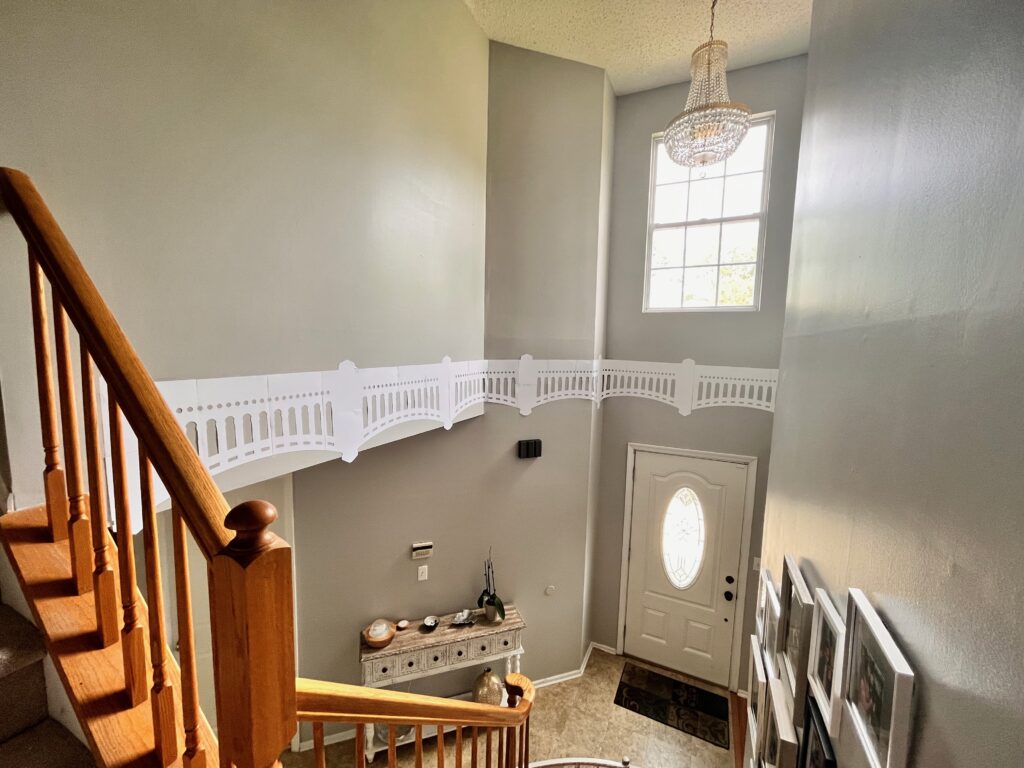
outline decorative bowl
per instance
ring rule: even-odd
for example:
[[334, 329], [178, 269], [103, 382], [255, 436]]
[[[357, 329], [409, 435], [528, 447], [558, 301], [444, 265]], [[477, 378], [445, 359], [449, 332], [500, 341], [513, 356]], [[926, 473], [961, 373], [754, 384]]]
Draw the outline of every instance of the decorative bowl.
[[377, 649], [385, 647], [393, 640], [397, 628], [393, 622], [383, 619], [376, 619], [369, 625], [362, 630], [362, 638], [368, 647]]
[[433, 615], [425, 617], [422, 623], [422, 627], [428, 632], [432, 632], [438, 627], [440, 620], [437, 616]]

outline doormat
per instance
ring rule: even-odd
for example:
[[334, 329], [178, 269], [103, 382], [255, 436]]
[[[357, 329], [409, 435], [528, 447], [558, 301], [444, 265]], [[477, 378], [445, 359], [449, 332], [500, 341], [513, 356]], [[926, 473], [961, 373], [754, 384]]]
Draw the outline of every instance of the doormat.
[[671, 678], [626, 661], [614, 699], [616, 705], [692, 735], [724, 749], [729, 749], [729, 702], [725, 697]]

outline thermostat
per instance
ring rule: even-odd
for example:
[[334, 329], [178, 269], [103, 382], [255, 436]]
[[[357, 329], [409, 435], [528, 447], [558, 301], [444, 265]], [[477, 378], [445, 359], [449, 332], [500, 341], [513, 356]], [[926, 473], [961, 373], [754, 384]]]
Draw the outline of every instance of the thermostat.
[[425, 559], [431, 557], [433, 550], [433, 542], [418, 542], [412, 544], [411, 555], [412, 559]]

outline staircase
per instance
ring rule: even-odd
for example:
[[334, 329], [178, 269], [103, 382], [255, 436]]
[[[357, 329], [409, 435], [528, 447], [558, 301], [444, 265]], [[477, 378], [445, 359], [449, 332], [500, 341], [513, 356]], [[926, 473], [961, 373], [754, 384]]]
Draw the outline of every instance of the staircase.
[[[0, 516], [0, 538], [39, 631], [7, 608], [0, 609], [0, 742], [0, 766], [157, 766], [263, 768], [277, 766], [301, 719], [313, 723], [315, 764], [324, 768], [324, 723], [355, 725], [355, 767], [366, 768], [360, 737], [377, 722], [389, 726], [388, 767], [397, 766], [395, 735], [399, 726], [412, 725], [416, 732], [417, 768], [424, 766], [424, 740], [435, 739], [437, 768], [444, 768], [445, 730], [455, 726], [455, 768], [462, 768], [464, 738], [471, 768], [526, 768], [529, 763], [529, 718], [535, 693], [529, 679], [517, 674], [507, 677], [508, 705], [501, 707], [296, 678], [291, 549], [270, 530], [278, 514], [271, 504], [254, 499], [231, 510], [31, 180], [20, 171], [0, 167], [0, 215], [8, 213], [26, 240], [41, 440], [40, 461], [46, 503]], [[187, 542], [191, 534], [207, 564], [217, 715], [216, 736], [199, 706]], [[88, 743], [90, 757], [67, 731], [46, 718], [41, 666], [44, 650], [50, 655]], [[171, 495], [173, 574], [164, 584], [153, 490], [154, 472]], [[167, 643], [164, 591], [171, 595], [177, 610], [180, 668]], [[142, 518], [143, 559], [136, 564], [132, 525], [132, 498]], [[105, 418], [113, 483], [108, 499], [99, 429]], [[126, 436], [135, 436], [139, 450], [129, 466]], [[106, 383], [107, 408], [99, 409], [99, 379]], [[146, 599], [137, 588], [139, 569], [145, 571]], [[112, 518], [117, 537], [107, 530]]]
[[22, 768], [94, 768], [95, 764], [88, 750], [62, 726], [48, 717], [43, 664], [45, 649], [41, 636], [33, 625], [8, 606], [0, 604], [0, 702], [4, 703], [0, 711], [0, 765]]

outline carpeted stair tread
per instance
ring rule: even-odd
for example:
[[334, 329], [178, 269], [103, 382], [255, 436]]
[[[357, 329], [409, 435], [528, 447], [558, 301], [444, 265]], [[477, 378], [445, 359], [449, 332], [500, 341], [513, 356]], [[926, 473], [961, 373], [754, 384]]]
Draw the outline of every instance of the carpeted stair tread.
[[48, 719], [0, 745], [0, 766], [15, 768], [96, 768], [96, 764], [87, 748], [62, 726], [52, 719]]
[[41, 660], [45, 655], [45, 648], [40, 634], [34, 625], [8, 606], [0, 604], [0, 680], [7, 676]]

